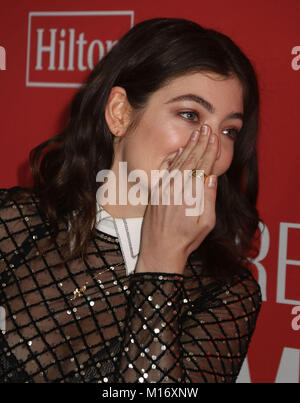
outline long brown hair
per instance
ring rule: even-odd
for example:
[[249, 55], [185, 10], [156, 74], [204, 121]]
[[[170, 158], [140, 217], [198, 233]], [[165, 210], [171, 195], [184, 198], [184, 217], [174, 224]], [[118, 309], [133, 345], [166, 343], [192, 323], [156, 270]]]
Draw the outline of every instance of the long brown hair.
[[41, 210], [48, 219], [55, 236], [58, 231], [59, 223], [70, 223], [71, 227], [66, 240], [66, 245], [74, 238], [74, 248], [67, 258], [83, 255], [93, 231], [96, 213], [97, 172], [111, 167], [114, 155], [113, 144], [113, 136], [106, 123], [104, 111], [111, 90], [115, 85], [125, 88], [130, 105], [138, 111], [146, 107], [150, 95], [177, 76], [194, 71], [211, 71], [227, 77], [233, 74], [238, 77], [244, 88], [244, 122], [241, 132], [235, 141], [233, 161], [228, 171], [219, 177], [216, 205], [216, 225], [197, 250], [192, 253], [199, 256], [210, 274], [219, 277], [227, 277], [240, 270], [241, 266], [251, 267], [247, 258], [257, 256], [258, 252], [253, 243], [254, 237], [259, 238], [259, 217], [256, 205], [258, 190], [257, 143], [259, 104], [259, 94], [256, 74], [249, 60], [236, 44], [227, 36], [211, 29], [203, 28], [194, 22], [183, 19], [167, 18], [157, 18], [141, 22], [125, 34], [113, 48], [94, 68], [87, 81], [74, 97], [71, 107], [70, 118], [64, 131], [32, 150], [30, 160], [34, 183], [32, 190], [39, 197]]

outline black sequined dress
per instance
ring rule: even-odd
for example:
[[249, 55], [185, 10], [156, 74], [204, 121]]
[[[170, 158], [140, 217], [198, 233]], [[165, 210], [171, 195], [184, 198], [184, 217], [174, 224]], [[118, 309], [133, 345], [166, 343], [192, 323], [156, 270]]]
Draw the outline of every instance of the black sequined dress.
[[[0, 333], [0, 382], [107, 382], [182, 383], [197, 382], [224, 383], [235, 382], [248, 349], [261, 305], [261, 294], [259, 285], [248, 270], [226, 282], [218, 281], [203, 275], [201, 264], [189, 258], [183, 275], [163, 273], [133, 273], [127, 276], [118, 239], [98, 231], [91, 241], [85, 258], [63, 263], [58, 239], [45, 249], [45, 241], [49, 239], [48, 228], [40, 213], [37, 198], [31, 195], [18, 202], [11, 198], [0, 206], [0, 305], [4, 308], [6, 316], [5, 326]], [[73, 299], [74, 291], [87, 283], [85, 292]], [[0, 192], [0, 203], [10, 190], [3, 188]]]

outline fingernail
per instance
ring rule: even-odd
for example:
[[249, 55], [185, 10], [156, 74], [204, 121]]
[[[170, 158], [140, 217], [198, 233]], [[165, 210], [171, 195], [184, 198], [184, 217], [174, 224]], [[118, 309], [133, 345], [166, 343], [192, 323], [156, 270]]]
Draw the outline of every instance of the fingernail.
[[201, 128], [201, 134], [203, 135], [207, 135], [209, 131], [209, 127], [206, 125], [202, 125]]
[[199, 136], [199, 130], [195, 130], [192, 134], [191, 139], [193, 140], [197, 140]]
[[215, 187], [217, 183], [217, 176], [215, 175], [211, 175], [210, 177], [209, 175], [208, 186], [209, 187]]
[[183, 151], [183, 147], [180, 147], [177, 152], [177, 156], [179, 156]]
[[209, 139], [209, 143], [214, 143], [215, 141], [215, 135], [213, 134], [212, 133]]

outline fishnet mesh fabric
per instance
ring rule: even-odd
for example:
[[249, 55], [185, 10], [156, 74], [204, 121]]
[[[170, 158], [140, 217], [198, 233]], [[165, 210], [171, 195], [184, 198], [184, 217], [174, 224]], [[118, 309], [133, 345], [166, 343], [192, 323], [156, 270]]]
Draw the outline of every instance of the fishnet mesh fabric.
[[[75, 259], [67, 263], [62, 263], [60, 241], [68, 229], [61, 226], [56, 242], [46, 245], [49, 235], [47, 224], [39, 212], [38, 199], [32, 195], [17, 201], [10, 198], [2, 204], [0, 211], [0, 303], [6, 314], [6, 326], [0, 333], [0, 382], [142, 382], [146, 383], [235, 382], [248, 349], [261, 306], [261, 294], [259, 285], [248, 270], [226, 282], [217, 281], [204, 275], [201, 263], [189, 258], [183, 275], [172, 273], [134, 273], [127, 276], [121, 250], [116, 238], [110, 237], [98, 231], [91, 240], [85, 260]], [[87, 283], [86, 290], [82, 295], [72, 300], [74, 289], [79, 289]], [[4, 199], [10, 189], [0, 189], [0, 200]]]

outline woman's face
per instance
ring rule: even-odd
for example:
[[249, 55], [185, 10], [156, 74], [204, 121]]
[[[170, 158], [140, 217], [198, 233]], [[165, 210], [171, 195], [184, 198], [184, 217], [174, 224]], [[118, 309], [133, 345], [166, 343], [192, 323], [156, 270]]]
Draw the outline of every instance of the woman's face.
[[235, 77], [229, 78], [212, 73], [199, 72], [184, 75], [174, 79], [166, 86], [158, 90], [150, 97], [137, 126], [130, 132], [126, 132], [115, 144], [115, 153], [114, 168], [119, 161], [127, 161], [128, 174], [133, 169], [143, 169], [151, 178], [151, 170], [159, 169], [162, 163], [174, 156], [179, 148], [185, 146], [189, 140], [192, 132], [203, 124], [208, 124], [219, 139], [219, 153], [212, 170], [209, 174], [221, 175], [228, 170], [233, 159], [234, 139], [230, 136], [238, 136], [243, 123], [242, 119], [243, 109], [243, 90], [240, 81]]

